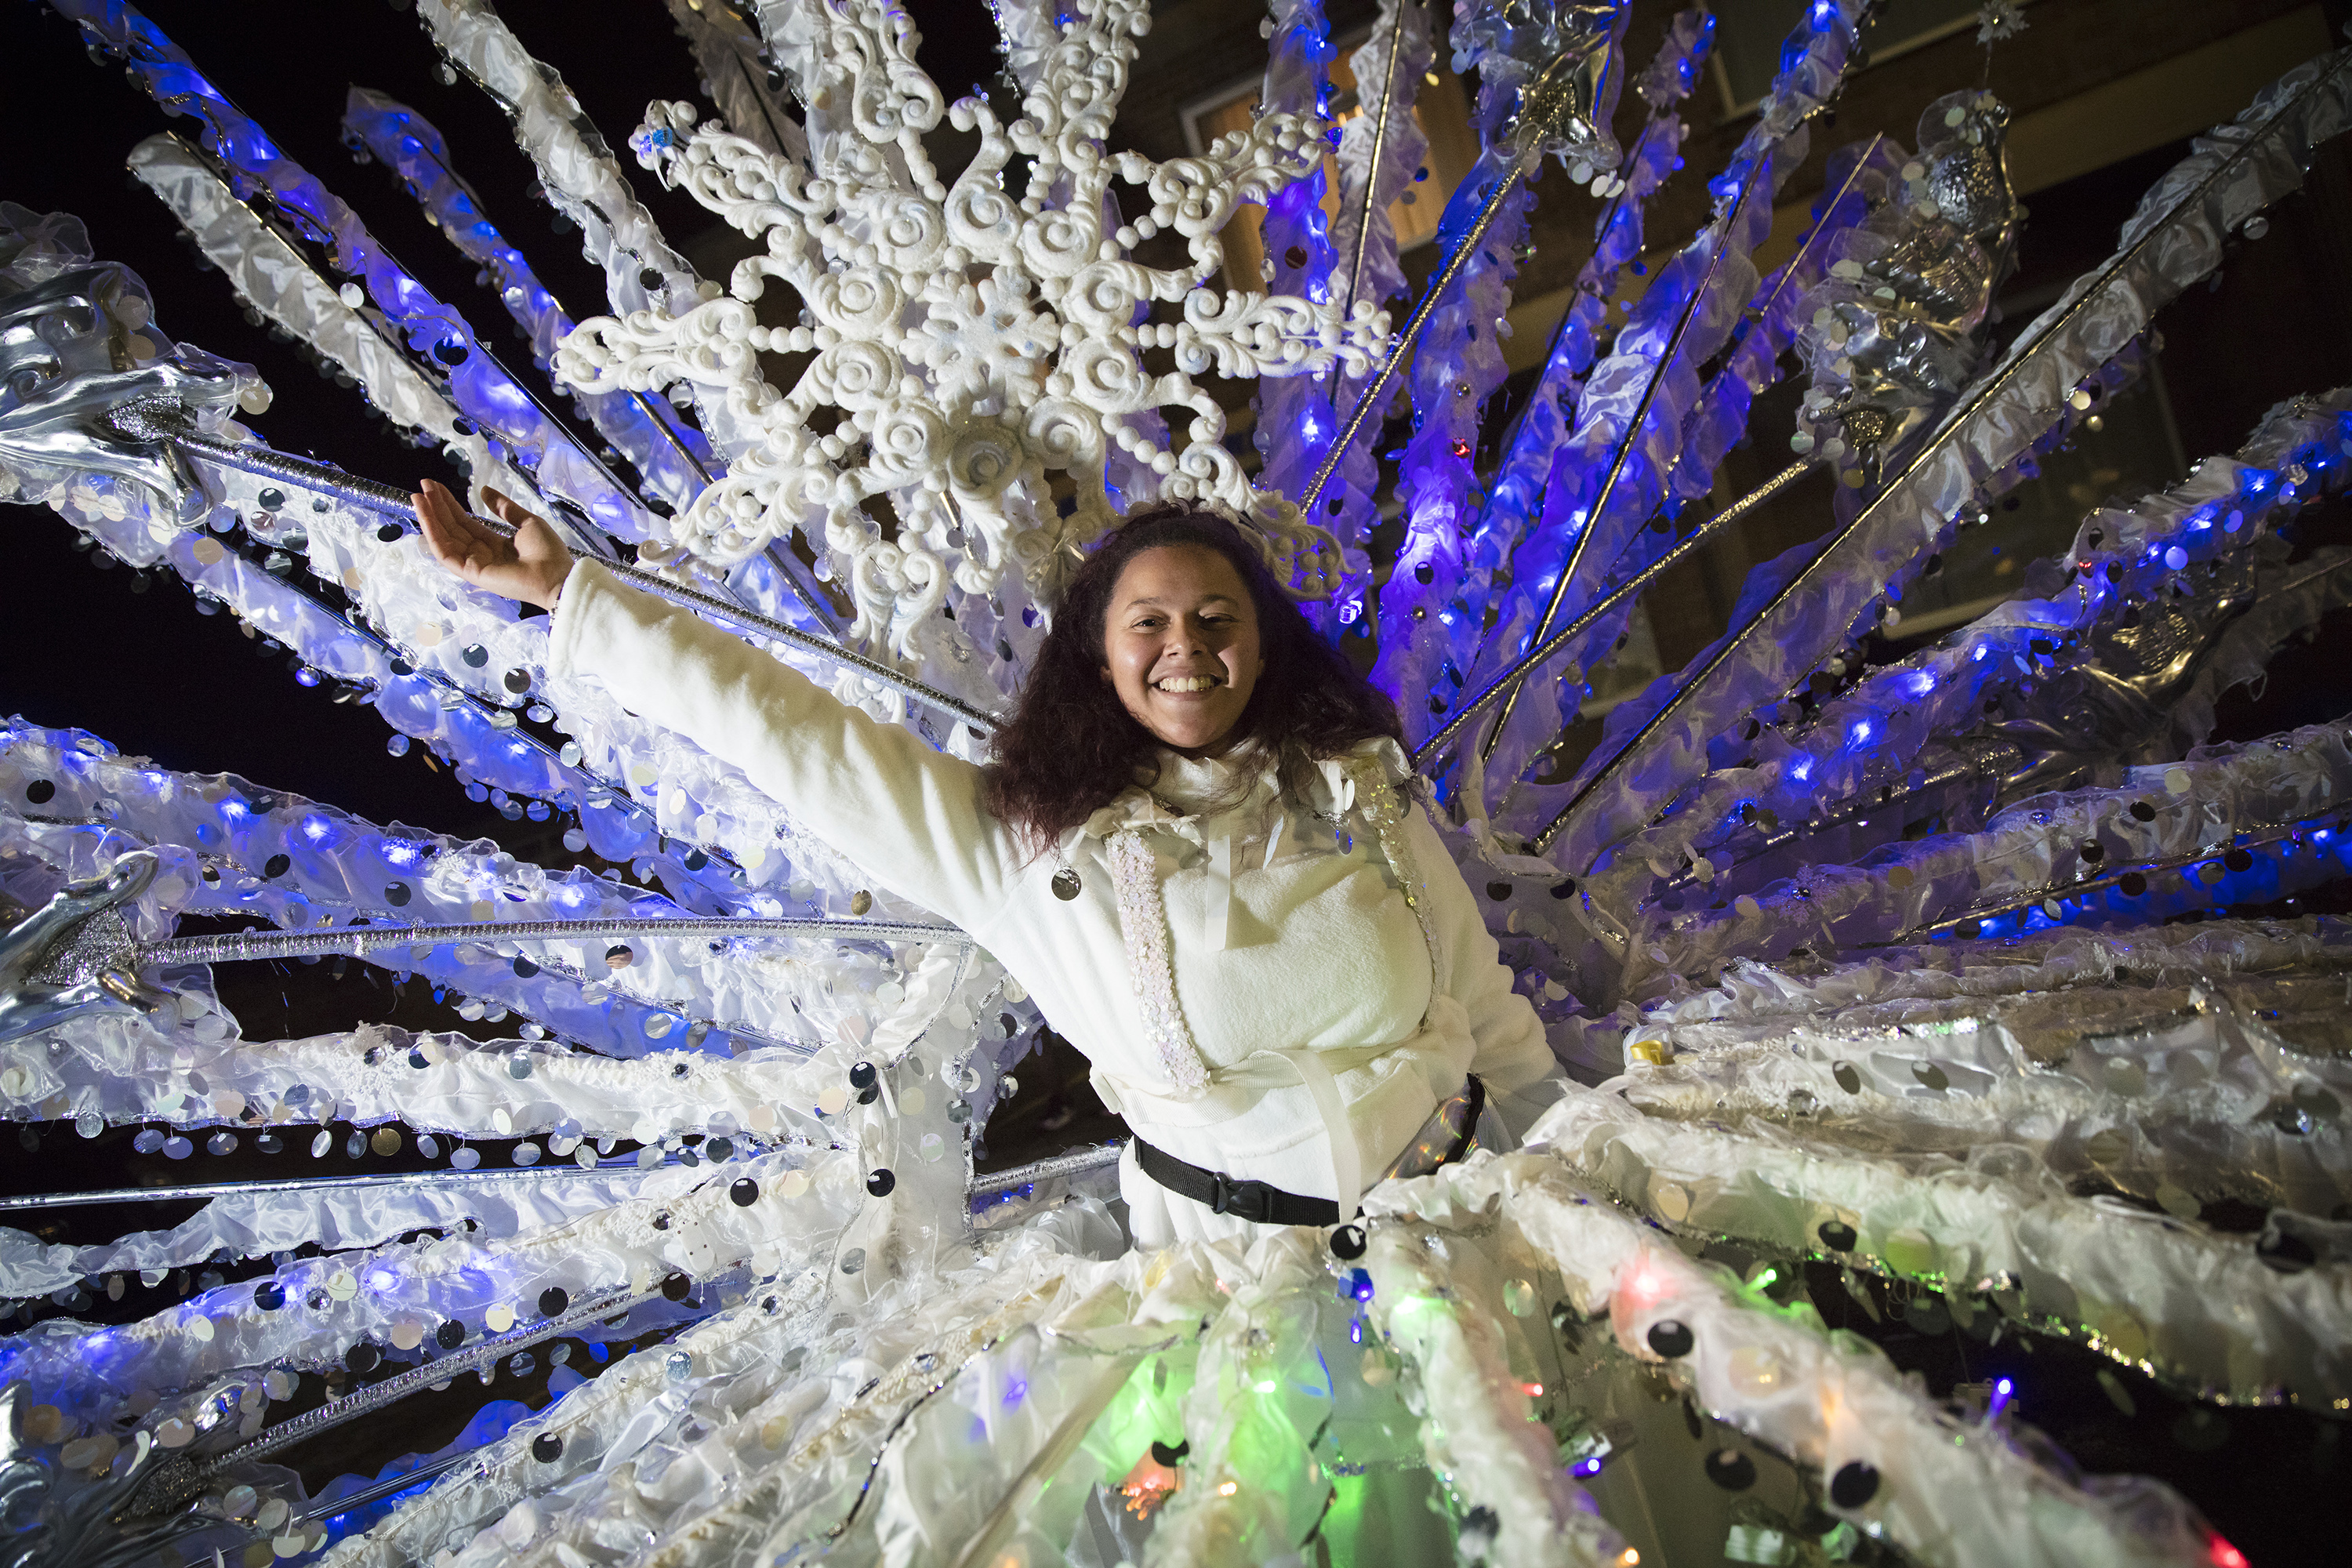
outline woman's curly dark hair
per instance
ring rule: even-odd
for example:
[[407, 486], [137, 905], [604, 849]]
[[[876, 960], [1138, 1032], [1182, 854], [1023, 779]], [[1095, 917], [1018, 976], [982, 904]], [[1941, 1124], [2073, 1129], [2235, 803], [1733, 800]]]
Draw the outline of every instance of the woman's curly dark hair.
[[1113, 589], [1129, 561], [1153, 548], [1191, 545], [1213, 550], [1229, 560], [1246, 584], [1255, 609], [1265, 668], [1237, 723], [1238, 737], [1267, 746], [1282, 761], [1332, 757], [1371, 737], [1402, 738], [1395, 706], [1324, 639], [1276, 583], [1255, 548], [1235, 525], [1217, 515], [1179, 504], [1164, 504], [1137, 512], [1088, 558], [1069, 583], [1013, 718], [994, 732], [985, 786], [987, 807], [1040, 853], [1137, 782], [1139, 768], [1148, 769], [1160, 742], [1129, 713], [1104, 675], [1106, 621]]

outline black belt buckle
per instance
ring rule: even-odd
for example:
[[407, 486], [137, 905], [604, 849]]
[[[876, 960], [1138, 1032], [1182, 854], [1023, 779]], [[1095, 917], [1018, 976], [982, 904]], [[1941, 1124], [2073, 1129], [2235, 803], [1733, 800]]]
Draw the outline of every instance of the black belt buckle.
[[1209, 1205], [1213, 1212], [1262, 1224], [1271, 1223], [1272, 1192], [1265, 1184], [1254, 1181], [1234, 1182], [1221, 1173], [1212, 1172], [1210, 1175], [1211, 1188]]

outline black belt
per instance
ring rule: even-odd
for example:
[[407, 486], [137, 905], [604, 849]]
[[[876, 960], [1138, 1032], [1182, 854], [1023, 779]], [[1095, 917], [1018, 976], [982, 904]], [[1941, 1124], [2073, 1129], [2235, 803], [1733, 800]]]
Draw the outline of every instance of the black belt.
[[[1326, 1227], [1340, 1225], [1342, 1218], [1337, 1201], [1297, 1194], [1260, 1181], [1240, 1181], [1181, 1160], [1139, 1138], [1133, 1140], [1139, 1169], [1160, 1185], [1221, 1213], [1260, 1224]], [[1466, 1155], [1475, 1137], [1475, 1123], [1484, 1103], [1483, 1085], [1473, 1076], [1461, 1092], [1444, 1103], [1386, 1174], [1420, 1174]], [[1396, 1167], [1415, 1154], [1414, 1168], [1402, 1171]]]
[[1340, 1224], [1339, 1207], [1334, 1200], [1305, 1196], [1257, 1181], [1236, 1181], [1224, 1174], [1191, 1164], [1138, 1138], [1135, 1142], [1139, 1167], [1159, 1184], [1180, 1195], [1207, 1205], [1213, 1213], [1232, 1215], [1258, 1224], [1328, 1227]]

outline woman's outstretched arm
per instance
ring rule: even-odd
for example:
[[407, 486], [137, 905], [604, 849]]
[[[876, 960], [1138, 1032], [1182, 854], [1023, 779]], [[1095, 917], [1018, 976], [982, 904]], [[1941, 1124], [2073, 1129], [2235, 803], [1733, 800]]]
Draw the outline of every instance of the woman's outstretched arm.
[[623, 704], [742, 769], [752, 783], [890, 891], [921, 903], [967, 929], [995, 913], [1020, 866], [1013, 837], [985, 810], [979, 768], [935, 751], [912, 733], [846, 706], [787, 666], [687, 611], [626, 586], [593, 562], [573, 563], [547, 523], [499, 497], [492, 501], [518, 530], [511, 542], [467, 516], [452, 496], [434, 485], [419, 497], [418, 516], [436, 559], [487, 591], [555, 607], [548, 657], [550, 675], [593, 677]]

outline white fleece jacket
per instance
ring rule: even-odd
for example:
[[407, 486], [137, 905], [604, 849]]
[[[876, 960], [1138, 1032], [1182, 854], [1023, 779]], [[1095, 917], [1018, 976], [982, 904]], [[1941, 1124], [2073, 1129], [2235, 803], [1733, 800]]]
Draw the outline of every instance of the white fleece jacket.
[[[887, 889], [934, 910], [974, 937], [1027, 987], [1055, 1026], [1089, 1058], [1097, 1088], [1138, 1136], [1195, 1165], [1311, 1196], [1333, 1196], [1351, 1166], [1369, 1183], [1397, 1156], [1436, 1105], [1475, 1070], [1515, 1126], [1524, 1126], [1559, 1077], [1538, 1017], [1512, 984], [1468, 889], [1424, 814], [1396, 790], [1407, 774], [1402, 752], [1384, 740], [1318, 768], [1303, 798], [1283, 798], [1260, 752], [1227, 765], [1163, 754], [1151, 789], [1130, 789], [1046, 857], [1031, 857], [982, 804], [980, 770], [844, 704], [763, 652], [582, 562], [569, 574], [551, 631], [550, 673], [593, 678], [622, 701], [730, 763]], [[1120, 1173], [1138, 1244], [1237, 1235], [1255, 1227], [1166, 1191], [1137, 1170], [1130, 1149]], [[1355, 1157], [1329, 1139], [1313, 1080], [1336, 1088]], [[1381, 816], [1417, 905], [1412, 908], [1381, 852]], [[1065, 868], [1077, 876], [1076, 897], [1058, 897], [1052, 883]], [[1129, 875], [1124, 920], [1117, 868]]]

